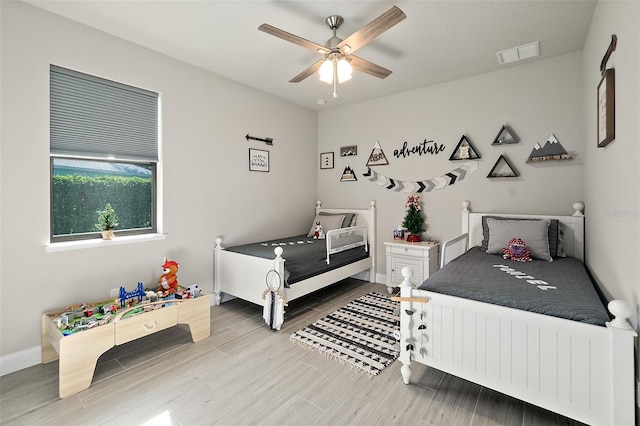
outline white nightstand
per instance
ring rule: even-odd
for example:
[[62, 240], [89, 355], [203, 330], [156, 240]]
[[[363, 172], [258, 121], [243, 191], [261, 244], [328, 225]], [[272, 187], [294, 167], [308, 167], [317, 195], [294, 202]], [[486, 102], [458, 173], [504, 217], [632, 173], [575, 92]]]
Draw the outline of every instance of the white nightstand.
[[402, 283], [403, 279], [401, 272], [402, 268], [406, 266], [410, 267], [413, 273], [410, 281], [416, 287], [437, 270], [438, 258], [438, 245], [425, 242], [416, 243], [412, 243], [400, 240], [389, 242], [385, 242], [386, 264], [386, 283], [389, 293], [393, 293], [393, 287], [397, 287]]

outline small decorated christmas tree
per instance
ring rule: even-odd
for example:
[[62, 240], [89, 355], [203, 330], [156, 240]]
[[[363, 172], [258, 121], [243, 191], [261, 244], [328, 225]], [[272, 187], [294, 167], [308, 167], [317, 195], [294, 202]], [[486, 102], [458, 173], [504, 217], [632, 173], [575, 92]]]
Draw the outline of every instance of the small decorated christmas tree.
[[105, 206], [104, 210], [97, 211], [98, 215], [98, 221], [95, 225], [96, 230], [100, 231], [103, 239], [107, 240], [111, 240], [114, 236], [113, 230], [118, 226], [118, 218], [115, 211], [109, 202]]
[[422, 240], [420, 234], [425, 231], [424, 223], [424, 219], [421, 212], [420, 199], [420, 195], [414, 194], [409, 196], [405, 205], [406, 213], [404, 220], [402, 224], [409, 234], [407, 237], [407, 241], [414, 242], [418, 242]]

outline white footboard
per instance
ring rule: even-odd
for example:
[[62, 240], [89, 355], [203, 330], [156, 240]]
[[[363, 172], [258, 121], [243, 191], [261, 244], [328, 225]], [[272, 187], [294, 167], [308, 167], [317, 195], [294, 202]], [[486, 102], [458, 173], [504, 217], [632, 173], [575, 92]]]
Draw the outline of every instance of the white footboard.
[[[226, 293], [259, 305], [263, 305], [262, 295], [267, 288], [266, 279], [268, 272], [274, 270], [279, 274], [281, 282], [280, 288], [284, 288], [284, 261], [278, 254], [274, 253], [274, 259], [267, 259], [244, 255], [244, 254], [227, 251], [222, 248], [222, 239], [217, 238], [215, 251], [214, 292], [214, 303], [219, 304], [221, 300], [221, 293]], [[278, 247], [279, 253], [282, 254], [282, 248]]]
[[402, 270], [405, 280], [401, 288], [401, 297], [428, 298], [428, 303], [401, 302], [401, 367], [404, 383], [409, 384], [412, 361], [416, 361], [582, 422], [591, 424], [634, 425], [633, 342], [636, 334], [626, 321], [632, 313], [630, 307], [624, 301], [612, 301], [608, 308], [617, 318], [603, 327], [513, 309], [426, 291], [414, 289], [409, 282], [411, 270]]

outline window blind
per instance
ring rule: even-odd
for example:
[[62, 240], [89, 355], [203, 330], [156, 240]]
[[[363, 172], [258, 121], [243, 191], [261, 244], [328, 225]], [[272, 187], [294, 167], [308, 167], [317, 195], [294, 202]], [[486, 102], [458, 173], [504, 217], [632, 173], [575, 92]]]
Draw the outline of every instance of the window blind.
[[51, 154], [66, 155], [77, 155], [96, 158], [108, 158], [158, 161], [158, 94], [153, 92], [60, 67], [51, 64], [50, 69], [50, 146]]

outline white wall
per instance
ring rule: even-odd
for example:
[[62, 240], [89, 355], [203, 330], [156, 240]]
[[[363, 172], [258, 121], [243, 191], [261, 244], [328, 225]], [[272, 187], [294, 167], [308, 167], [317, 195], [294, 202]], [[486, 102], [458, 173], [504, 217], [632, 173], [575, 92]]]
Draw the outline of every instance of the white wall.
[[[236, 243], [306, 231], [313, 216], [316, 197], [316, 113], [221, 78], [199, 69], [21, 2], [3, 2], [1, 6], [2, 92], [1, 143], [1, 264], [1, 356], [20, 354], [18, 362], [38, 362], [41, 313], [75, 303], [109, 297], [109, 289], [122, 286], [133, 288], [139, 280], [154, 287], [164, 255], [180, 263], [179, 282], [184, 285], [198, 283], [210, 294], [213, 286], [213, 240], [221, 234], [227, 242]], [[167, 240], [53, 253], [44, 253], [49, 236], [49, 64], [54, 64], [159, 92], [162, 97], [162, 142], [164, 162], [164, 230], [168, 235]], [[248, 172], [248, 147], [269, 149], [272, 170], [268, 173]], [[268, 147], [258, 142], [247, 142], [244, 137], [248, 133], [274, 139], [274, 146]]]
[[[377, 200], [379, 240], [378, 254], [383, 260], [384, 248], [382, 242], [392, 238], [392, 231], [402, 222], [407, 194], [386, 189], [376, 185], [362, 175], [370, 153], [376, 141], [380, 142], [390, 164], [386, 166], [376, 166], [374, 170], [386, 176], [406, 181], [424, 180], [443, 175], [462, 164], [448, 159], [464, 133], [481, 155], [478, 170], [461, 181], [443, 189], [424, 193], [422, 199], [427, 219], [427, 232], [440, 241], [452, 238], [460, 233], [460, 219], [461, 201], [469, 200], [474, 211], [571, 214], [574, 201], [583, 201], [584, 135], [582, 56], [577, 53], [503, 69], [499, 71], [321, 112], [318, 121], [318, 152], [336, 151], [336, 167], [331, 170], [320, 170], [318, 174], [318, 197], [331, 205], [366, 206], [369, 199]], [[574, 159], [567, 161], [530, 164], [525, 162], [536, 142], [544, 143], [552, 132]], [[412, 147], [425, 139], [446, 145], [445, 151], [435, 156], [429, 155], [395, 158], [392, 153], [406, 142]], [[517, 178], [486, 178], [500, 154], [505, 155], [521, 175]], [[509, 124], [521, 140], [518, 144], [503, 146], [490, 146], [503, 124]], [[358, 182], [338, 182], [346, 161], [358, 174]], [[358, 155], [354, 157], [338, 157], [339, 148], [346, 145], [358, 145]], [[357, 84], [357, 79], [369, 77], [358, 73], [349, 84]], [[378, 272], [385, 273], [385, 266], [382, 260]]]
[[[583, 112], [585, 119], [586, 148], [585, 157], [585, 197], [588, 213], [586, 224], [586, 260], [596, 280], [603, 288], [609, 298], [619, 298], [631, 302], [635, 312], [632, 322], [637, 331], [640, 327], [640, 250], [638, 244], [640, 240], [640, 31], [640, 3], [636, 1], [615, 2], [611, 1], [600, 1], [595, 9], [589, 34], [584, 50], [584, 82], [585, 102]], [[607, 63], [607, 68], [615, 68], [615, 140], [604, 148], [596, 148], [597, 106], [596, 89], [600, 81], [600, 63], [609, 45], [612, 34], [616, 34], [618, 39], [616, 49]], [[636, 350], [637, 362], [636, 370], [640, 375], [640, 356]]]

